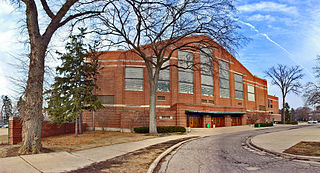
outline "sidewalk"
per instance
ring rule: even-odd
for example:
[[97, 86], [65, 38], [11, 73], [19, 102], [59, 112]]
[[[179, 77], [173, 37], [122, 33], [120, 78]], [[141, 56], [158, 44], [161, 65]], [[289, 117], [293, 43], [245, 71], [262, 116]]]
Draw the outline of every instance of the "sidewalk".
[[311, 141], [320, 142], [320, 126], [319, 124], [317, 125], [310, 125], [310, 127], [301, 128], [297, 129], [281, 131], [277, 132], [269, 133], [256, 136], [251, 139], [252, 144], [253, 144], [261, 148], [268, 150], [272, 152], [281, 153], [285, 150], [300, 142], [301, 141]]
[[88, 166], [93, 163], [103, 161], [137, 150], [153, 145], [171, 140], [194, 136], [198, 136], [202, 137], [214, 135], [218, 135], [224, 133], [230, 133], [238, 131], [252, 130], [256, 129], [251, 126], [242, 126], [226, 127], [211, 129], [192, 129], [191, 133], [184, 135], [178, 135], [155, 138], [141, 141], [125, 143], [101, 147], [85, 150], [73, 152], [64, 152], [46, 153], [34, 155], [25, 155], [16, 157], [0, 158], [0, 172], [10, 173], [11, 172], [37, 173], [40, 172], [61, 172], [74, 170]]

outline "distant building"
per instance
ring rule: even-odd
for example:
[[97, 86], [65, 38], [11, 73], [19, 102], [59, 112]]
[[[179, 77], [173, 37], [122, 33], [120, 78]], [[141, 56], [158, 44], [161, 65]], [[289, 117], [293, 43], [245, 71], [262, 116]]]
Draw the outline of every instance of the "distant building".
[[268, 109], [270, 116], [271, 114], [270, 120], [274, 122], [274, 121], [279, 122], [281, 121], [281, 115], [279, 113], [279, 106], [278, 97], [273, 96], [269, 95], [268, 96], [268, 107], [267, 111]]
[[[201, 70], [183, 70], [172, 66], [168, 69], [161, 71], [158, 84], [157, 101], [157, 126], [179, 126], [197, 128], [205, 128], [209, 122], [210, 127], [219, 127], [244, 125], [250, 123], [248, 120], [250, 116], [258, 116], [258, 121], [262, 122], [266, 121], [279, 120], [273, 115], [278, 115], [278, 98], [273, 96], [268, 96], [267, 89], [267, 81], [257, 77], [250, 73], [241, 63], [222, 47], [213, 41], [212, 42], [216, 49], [210, 50], [218, 63], [212, 65], [214, 73], [207, 73]], [[84, 121], [87, 125], [89, 129], [93, 127], [100, 129], [130, 131], [135, 127], [144, 126], [148, 126], [149, 92], [148, 73], [143, 60], [131, 51], [105, 51], [99, 60], [102, 68], [97, 78], [97, 83], [100, 89], [95, 91], [105, 108], [98, 112], [84, 112]], [[190, 57], [194, 64], [205, 60], [204, 55], [199, 52], [176, 50], [170, 61], [170, 65], [178, 65], [181, 60], [186, 60], [186, 57]], [[146, 54], [152, 51], [146, 49]], [[186, 39], [194, 39], [190, 37]]]

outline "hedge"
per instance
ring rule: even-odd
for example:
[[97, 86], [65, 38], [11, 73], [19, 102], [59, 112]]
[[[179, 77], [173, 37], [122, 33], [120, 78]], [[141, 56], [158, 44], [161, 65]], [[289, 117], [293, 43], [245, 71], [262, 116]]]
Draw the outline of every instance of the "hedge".
[[[157, 132], [160, 133], [167, 133], [182, 132], [186, 132], [186, 129], [184, 127], [176, 126], [158, 126], [157, 128]], [[137, 133], [149, 133], [149, 127], [138, 127], [133, 129]]]
[[258, 127], [258, 124], [260, 124], [260, 127], [266, 127], [273, 126], [273, 123], [257, 123], [254, 125], [254, 127]]

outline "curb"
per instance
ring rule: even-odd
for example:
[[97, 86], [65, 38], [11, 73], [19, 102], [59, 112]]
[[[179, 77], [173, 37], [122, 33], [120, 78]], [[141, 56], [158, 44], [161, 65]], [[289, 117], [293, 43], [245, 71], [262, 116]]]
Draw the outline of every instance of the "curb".
[[[249, 137], [246, 141], [246, 145], [251, 148], [260, 150], [273, 155], [287, 159], [292, 160], [308, 161], [313, 162], [320, 162], [320, 157], [307, 156], [293, 155], [294, 154], [281, 153], [273, 151], [260, 147], [253, 143], [251, 139], [256, 136], [253, 136], [254, 137]], [[255, 135], [257, 136], [259, 135]]]
[[159, 155], [152, 163], [149, 167], [148, 171], [146, 172], [149, 173], [153, 173], [154, 170], [157, 166], [161, 160], [163, 158], [175, 149], [182, 145], [183, 144], [190, 141], [201, 138], [200, 137], [189, 139], [185, 141], [183, 141], [174, 145], [169, 148], [164, 152]]

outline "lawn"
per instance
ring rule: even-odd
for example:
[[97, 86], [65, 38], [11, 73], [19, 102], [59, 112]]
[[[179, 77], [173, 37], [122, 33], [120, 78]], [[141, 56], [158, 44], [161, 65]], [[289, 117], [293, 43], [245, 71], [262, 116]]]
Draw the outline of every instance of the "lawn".
[[[74, 134], [70, 134], [48, 137], [42, 139], [42, 143], [44, 150], [43, 152], [54, 152], [65, 151], [69, 152], [81, 150], [98, 147], [128, 142], [138, 141], [146, 139], [154, 138], [157, 136], [150, 136], [145, 134], [129, 133], [118, 132], [104, 131], [87, 131], [77, 137], [74, 136]], [[4, 157], [17, 156], [18, 154], [19, 145], [7, 145], [7, 136], [0, 136], [0, 141], [6, 141], [5, 144], [0, 144], [0, 157]]]
[[297, 144], [284, 151], [284, 153], [292, 154], [296, 155], [311, 156], [320, 156], [320, 142], [312, 142], [302, 141]]

